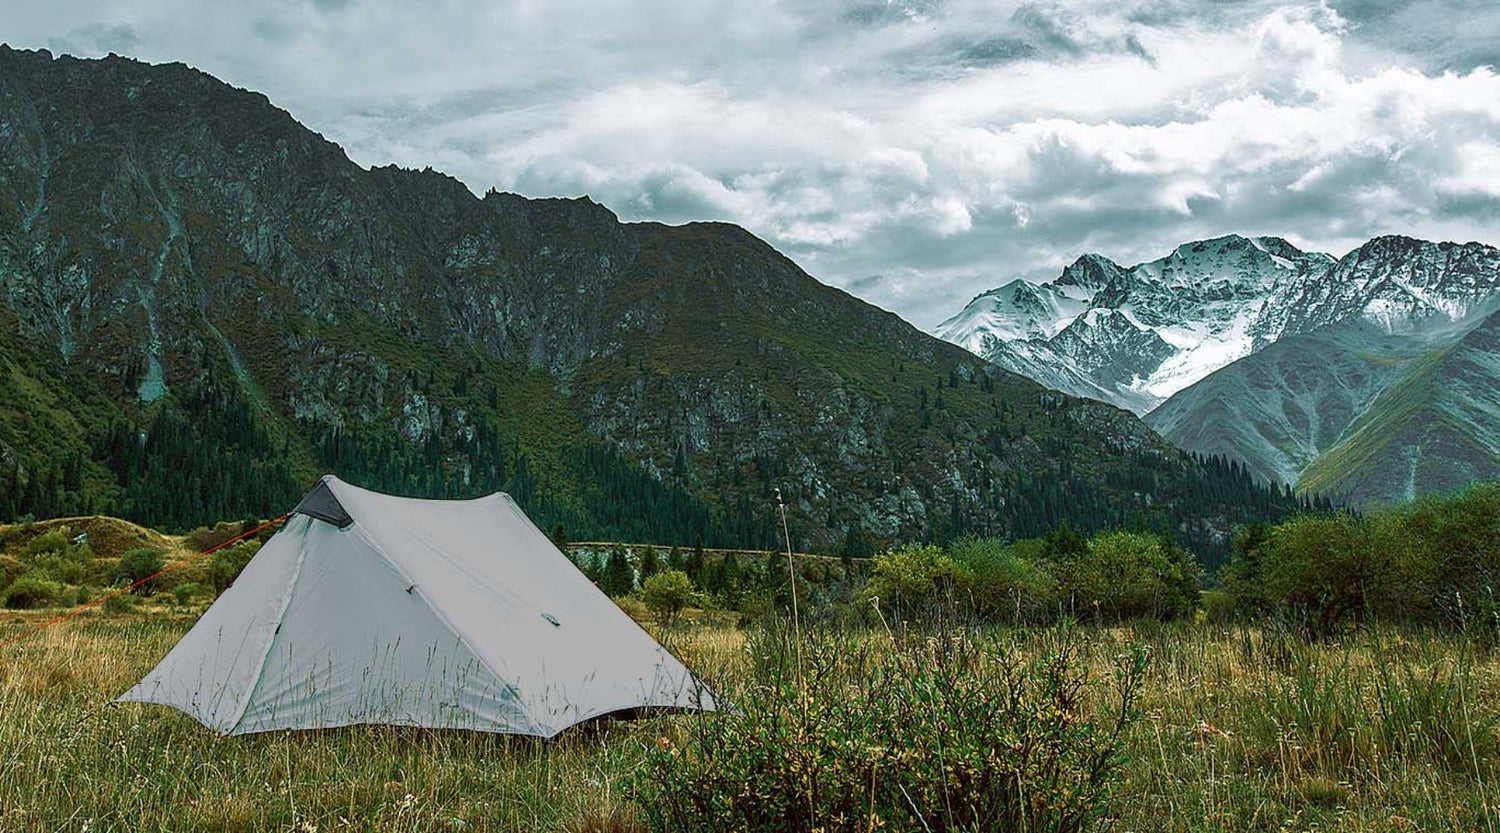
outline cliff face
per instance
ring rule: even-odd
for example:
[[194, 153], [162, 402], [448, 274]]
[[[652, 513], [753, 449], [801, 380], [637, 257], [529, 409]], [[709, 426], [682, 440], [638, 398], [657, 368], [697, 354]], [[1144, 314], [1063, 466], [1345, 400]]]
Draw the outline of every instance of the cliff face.
[[765, 243], [735, 226], [626, 224], [590, 200], [535, 200], [492, 192], [478, 199], [456, 180], [431, 171], [362, 168], [258, 94], [235, 89], [182, 65], [154, 66], [117, 58], [89, 61], [0, 48], [0, 357], [8, 371], [0, 385], [0, 497], [0, 512], [101, 508], [168, 525], [281, 508], [322, 468], [372, 487], [442, 496], [507, 488], [541, 518], [591, 533], [758, 543], [769, 536], [768, 488], [780, 484], [792, 498], [802, 543], [827, 546], [855, 533], [890, 540], [961, 531], [1028, 532], [1065, 518], [1089, 528], [1150, 508], [1185, 518], [1190, 509], [1224, 526], [1265, 496], [1231, 487], [1210, 507], [1195, 496], [1212, 471], [1175, 453], [1129, 413], [1047, 391], [811, 278]]

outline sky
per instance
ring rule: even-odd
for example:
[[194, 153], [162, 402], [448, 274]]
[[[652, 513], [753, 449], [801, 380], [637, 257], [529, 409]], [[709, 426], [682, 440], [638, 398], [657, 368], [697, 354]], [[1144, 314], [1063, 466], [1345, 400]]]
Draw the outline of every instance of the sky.
[[766, 0], [742, 3], [713, 0], [487, 2], [380, 0], [51, 0], [42, 4], [1, 0], [0, 42], [82, 56], [116, 53], [154, 62], [181, 61], [261, 93], [366, 165], [429, 166], [456, 176], [479, 195], [493, 187], [532, 196], [591, 196], [627, 220], [735, 222], [768, 240], [815, 276], [930, 329], [976, 295], [1019, 276], [1044, 281], [1084, 252], [1099, 252], [1127, 266], [1163, 255], [1180, 243], [1229, 233], [1273, 234], [1338, 256], [1379, 233], [1500, 244], [1500, 5], [1490, 0], [1335, 0], [1313, 3], [1158, 0], [1019, 2]]

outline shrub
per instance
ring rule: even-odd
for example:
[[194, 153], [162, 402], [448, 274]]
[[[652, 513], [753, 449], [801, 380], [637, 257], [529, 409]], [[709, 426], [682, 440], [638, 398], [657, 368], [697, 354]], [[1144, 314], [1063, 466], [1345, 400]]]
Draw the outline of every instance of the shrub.
[[1018, 548], [993, 539], [964, 538], [950, 548], [949, 556], [958, 566], [965, 580], [962, 587], [964, 597], [981, 617], [1015, 622], [1041, 620], [1049, 616], [1056, 599], [1057, 581], [1045, 567], [1023, 556]]
[[243, 522], [220, 522], [212, 527], [198, 527], [187, 534], [186, 538], [193, 549], [199, 552], [221, 544], [253, 528], [259, 523]]
[[[164, 554], [157, 550], [143, 548], [130, 550], [122, 554], [116, 569], [116, 579], [131, 584], [143, 580], [164, 568]], [[148, 595], [155, 590], [159, 580], [152, 579], [135, 589], [139, 595]]]
[[200, 585], [195, 582], [188, 582], [175, 586], [171, 591], [178, 605], [184, 606], [191, 602], [194, 597], [197, 596], [200, 590]]
[[47, 580], [38, 576], [24, 575], [12, 583], [6, 590], [4, 596], [4, 606], [11, 609], [31, 609], [53, 605], [62, 597], [63, 585], [57, 582]]
[[1309, 629], [1319, 635], [1330, 635], [1367, 610], [1367, 605], [1385, 578], [1386, 547], [1373, 547], [1363, 524], [1352, 515], [1340, 514], [1331, 516], [1303, 516], [1276, 526], [1261, 558], [1261, 582], [1266, 597], [1305, 620]]
[[30, 559], [47, 554], [64, 554], [73, 546], [71, 541], [63, 529], [56, 529], [34, 537], [23, 549], [23, 556]]
[[1119, 774], [1125, 732], [1135, 719], [1135, 702], [1144, 673], [1144, 654], [1136, 652], [1117, 669], [1117, 689], [1096, 709], [1088, 690], [1093, 679], [1069, 644], [1030, 664], [1021, 664], [1015, 652], [980, 649], [967, 640], [911, 640], [895, 650], [872, 650], [871, 642], [844, 642], [824, 637], [804, 647], [808, 667], [799, 684], [783, 675], [744, 690], [734, 700], [738, 712], [702, 716], [687, 724], [681, 749], [664, 737], [634, 777], [632, 789], [653, 830], [825, 831], [886, 830], [971, 831], [1045, 830], [1071, 833], [1092, 828], [1105, 812], [1107, 795]]
[[261, 542], [252, 540], [236, 544], [214, 554], [208, 569], [208, 579], [215, 593], [221, 593], [229, 587], [262, 546]]
[[75, 544], [68, 529], [64, 527], [36, 536], [22, 549], [22, 559], [38, 577], [63, 583], [76, 583], [83, 579], [94, 556], [91, 548], [87, 543]]
[[1087, 542], [1085, 556], [1072, 558], [1060, 567], [1066, 592], [1079, 614], [1115, 621], [1145, 616], [1165, 619], [1186, 615], [1194, 610], [1198, 601], [1197, 568], [1190, 555], [1159, 537], [1143, 533], [1119, 531], [1099, 534]]
[[648, 609], [664, 624], [674, 623], [683, 610], [693, 602], [694, 589], [691, 581], [685, 572], [669, 569], [654, 574], [646, 579], [641, 590], [641, 597]]
[[28, 571], [27, 565], [12, 557], [0, 554], [0, 588], [6, 587]]
[[109, 597], [103, 604], [103, 609], [108, 613], [126, 613], [135, 610], [137, 602], [136, 596], [130, 593], [122, 593]]
[[903, 612], [931, 611], [937, 608], [951, 608], [958, 588], [966, 584], [969, 577], [966, 570], [935, 546], [908, 545], [876, 556], [871, 577], [865, 589], [866, 599], [879, 599], [881, 606], [893, 609], [899, 617]]

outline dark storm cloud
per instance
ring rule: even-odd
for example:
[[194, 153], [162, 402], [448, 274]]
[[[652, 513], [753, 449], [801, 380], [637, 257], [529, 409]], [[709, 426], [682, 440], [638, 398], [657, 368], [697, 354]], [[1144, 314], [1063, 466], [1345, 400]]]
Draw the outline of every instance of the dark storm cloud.
[[1500, 80], [1495, 73], [1500, 7], [1486, 0], [1370, 0], [1197, 2], [1193, 0], [946, 0], [739, 3], [722, 0], [487, 2], [480, 0], [270, 0], [212, 5], [186, 0], [56, 0], [7, 14], [10, 43], [94, 56], [113, 51], [156, 61], [187, 61], [240, 86], [260, 90], [363, 163], [431, 166], [457, 176], [478, 193], [494, 186], [536, 196], [590, 194], [630, 220], [739, 222], [791, 255], [813, 274], [930, 327], [975, 295], [1017, 275], [1046, 278], [1087, 250], [1127, 264], [1162, 255], [1182, 241], [1228, 233], [1281, 234], [1304, 246], [1341, 253], [1377, 232], [1496, 241], [1500, 190]]

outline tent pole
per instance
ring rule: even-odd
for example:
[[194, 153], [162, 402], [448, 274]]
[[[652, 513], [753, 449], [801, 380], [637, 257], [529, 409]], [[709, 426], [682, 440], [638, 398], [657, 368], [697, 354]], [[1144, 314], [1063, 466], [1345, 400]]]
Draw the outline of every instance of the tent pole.
[[799, 690], [802, 684], [801, 634], [798, 607], [798, 594], [792, 549], [786, 515], [786, 509], [780, 488], [776, 487], [775, 491], [781, 518], [785, 542], [790, 583], [795, 642], [794, 644], [797, 667], [797, 678]]

